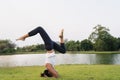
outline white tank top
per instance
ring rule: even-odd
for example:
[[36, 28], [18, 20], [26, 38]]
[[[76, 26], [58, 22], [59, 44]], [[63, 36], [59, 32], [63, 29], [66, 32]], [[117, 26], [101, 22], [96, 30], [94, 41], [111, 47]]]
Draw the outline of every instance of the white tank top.
[[54, 67], [55, 63], [55, 52], [54, 51], [51, 53], [46, 53], [46, 56], [45, 63], [49, 63], [53, 65]]

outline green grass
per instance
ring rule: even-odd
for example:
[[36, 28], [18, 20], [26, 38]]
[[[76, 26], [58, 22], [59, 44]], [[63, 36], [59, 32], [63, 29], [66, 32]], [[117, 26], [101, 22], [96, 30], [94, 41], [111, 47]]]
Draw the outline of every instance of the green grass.
[[[58, 72], [59, 72], [60, 76], [60, 78], [58, 79], [57, 80], [116, 80], [120, 80], [120, 65], [60, 65], [55, 67]], [[0, 80], [55, 80], [57, 79], [53, 78], [43, 78], [39, 77], [39, 74], [44, 70], [44, 66], [34, 66], [32, 67], [18, 67], [4, 68], [0, 68]]]
[[80, 54], [120, 54], [120, 51], [67, 51], [67, 53], [74, 54], [72, 53], [77, 54], [75, 53]]
[[[120, 51], [67, 51], [66, 54], [120, 54]], [[47, 52], [44, 51], [41, 51], [37, 52], [22, 52], [8, 53], [1, 53], [0, 55], [7, 55], [20, 54], [42, 54]], [[59, 53], [57, 52], [56, 52], [57, 54]]]

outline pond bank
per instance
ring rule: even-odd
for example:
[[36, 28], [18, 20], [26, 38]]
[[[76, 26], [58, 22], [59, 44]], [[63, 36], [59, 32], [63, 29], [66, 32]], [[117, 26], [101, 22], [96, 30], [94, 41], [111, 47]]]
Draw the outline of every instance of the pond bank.
[[[70, 54], [120, 54], [120, 51], [68, 51], [65, 53]], [[8, 53], [0, 53], [0, 55], [10, 55], [23, 54], [41, 54], [45, 53], [45, 51], [42, 51], [38, 52], [22, 52]], [[59, 54], [57, 51], [56, 54]]]
[[73, 54], [73, 53], [80, 54], [120, 54], [120, 51], [68, 51], [68, 53]]

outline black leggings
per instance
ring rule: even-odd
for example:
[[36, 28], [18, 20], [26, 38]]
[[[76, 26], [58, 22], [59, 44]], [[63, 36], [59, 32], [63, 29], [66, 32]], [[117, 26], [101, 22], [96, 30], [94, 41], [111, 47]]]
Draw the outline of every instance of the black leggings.
[[54, 49], [60, 52], [61, 53], [65, 53], [66, 51], [64, 44], [65, 43], [60, 43], [60, 44], [59, 46], [56, 42], [52, 41], [46, 32], [42, 27], [38, 27], [34, 29], [28, 33], [29, 36], [33, 36], [37, 34], [38, 32], [40, 34], [45, 44], [45, 46], [46, 50], [50, 50]]

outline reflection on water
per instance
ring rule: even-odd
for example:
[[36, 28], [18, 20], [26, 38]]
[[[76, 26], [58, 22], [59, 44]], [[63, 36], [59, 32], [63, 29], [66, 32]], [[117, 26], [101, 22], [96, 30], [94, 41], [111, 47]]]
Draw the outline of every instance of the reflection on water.
[[103, 54], [97, 54], [96, 57], [96, 63], [101, 64], [114, 64], [114, 55], [112, 54], [108, 54], [110, 55], [106, 54], [101, 55]]
[[[56, 54], [56, 65], [63, 64], [120, 64], [120, 54]], [[0, 64], [1, 68], [3, 66], [8, 66], [6, 67], [11, 66], [39, 66], [44, 65], [45, 58], [45, 54], [23, 54], [21, 55], [12, 55], [0, 56]]]
[[45, 55], [46, 54], [25, 54], [21, 55], [10, 55], [4, 56], [0, 56], [0, 66], [29, 66], [40, 65], [44, 65]]

